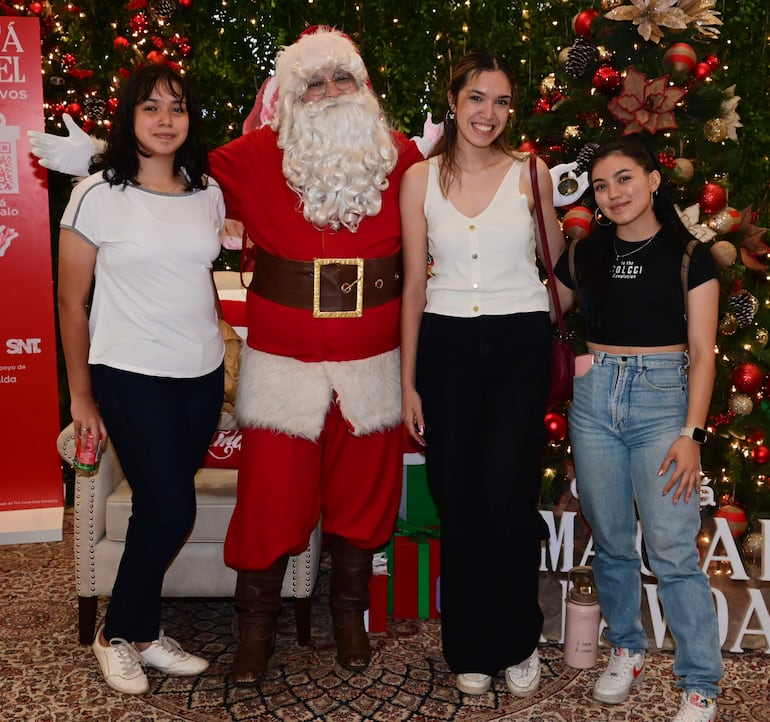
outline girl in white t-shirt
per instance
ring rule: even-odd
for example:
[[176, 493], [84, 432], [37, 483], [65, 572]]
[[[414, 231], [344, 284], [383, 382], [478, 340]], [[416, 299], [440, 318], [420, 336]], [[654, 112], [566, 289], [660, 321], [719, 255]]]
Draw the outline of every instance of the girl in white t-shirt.
[[90, 176], [76, 186], [61, 221], [58, 286], [59, 322], [66, 364], [75, 433], [94, 444], [112, 443], [132, 490], [132, 511], [123, 554], [107, 612], [92, 647], [108, 686], [125, 693], [142, 694], [150, 688], [143, 668], [152, 667], [172, 676], [198, 675], [209, 663], [184, 651], [160, 629], [160, 596], [165, 570], [193, 527], [196, 505], [193, 479], [213, 434], [223, 398], [223, 342], [218, 328], [216, 294], [210, 271], [219, 251], [225, 209], [219, 187], [205, 175], [206, 151], [202, 135], [200, 106], [185, 79], [166, 65], [143, 66], [124, 82], [111, 134], [105, 151], [94, 159]]

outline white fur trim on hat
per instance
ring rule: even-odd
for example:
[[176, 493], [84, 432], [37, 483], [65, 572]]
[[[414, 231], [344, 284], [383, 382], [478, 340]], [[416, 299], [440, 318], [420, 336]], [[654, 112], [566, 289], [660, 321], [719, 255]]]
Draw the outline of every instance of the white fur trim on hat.
[[[314, 32], [302, 36], [293, 44], [282, 48], [276, 56], [275, 73], [278, 89], [278, 104], [281, 109], [288, 102], [293, 102], [305, 92], [309, 78], [324, 72], [340, 68], [350, 73], [361, 87], [368, 85], [368, 74], [362, 58], [353, 42], [340, 31], [320, 28]], [[273, 121], [274, 128], [279, 119]]]

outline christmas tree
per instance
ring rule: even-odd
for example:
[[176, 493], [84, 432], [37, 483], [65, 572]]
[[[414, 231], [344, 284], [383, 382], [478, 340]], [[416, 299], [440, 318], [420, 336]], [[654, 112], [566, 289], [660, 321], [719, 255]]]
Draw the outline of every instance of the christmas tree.
[[[680, 216], [695, 237], [707, 244], [720, 271], [722, 292], [717, 354], [718, 374], [707, 424], [712, 437], [702, 450], [704, 475], [711, 481], [719, 514], [730, 514], [741, 533], [744, 514], [749, 524], [770, 514], [770, 356], [768, 333], [770, 322], [766, 229], [757, 224], [761, 209], [742, 199], [753, 197], [749, 189], [742, 187], [741, 86], [727, 58], [717, 55], [717, 47], [730, 48], [721, 35], [723, 21], [714, 0], [602, 0], [600, 9], [585, 7], [573, 17], [574, 38], [559, 51], [559, 66], [540, 80], [540, 97], [534, 105], [530, 133], [522, 146], [534, 148], [555, 162], [577, 159], [580, 171], [586, 168], [594, 145], [612, 136], [640, 134], [655, 154], [677, 195]], [[545, 480], [554, 495], [562, 489], [570, 471], [564, 472], [558, 485], [560, 464], [568, 458], [568, 428], [558, 412], [550, 414], [551, 455]], [[569, 239], [580, 239], [589, 233], [594, 205], [589, 193], [563, 214], [563, 228]]]

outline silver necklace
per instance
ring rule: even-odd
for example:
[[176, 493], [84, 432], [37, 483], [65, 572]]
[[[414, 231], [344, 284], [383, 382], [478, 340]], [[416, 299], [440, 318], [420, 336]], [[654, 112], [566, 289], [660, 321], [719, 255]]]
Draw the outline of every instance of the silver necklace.
[[623, 254], [619, 253], [616, 243], [617, 238], [613, 239], [613, 246], [616, 258], [616, 261], [630, 256], [639, 252], [652, 243], [659, 233], [660, 229], [650, 237], [644, 241], [636, 242], [636, 247], [632, 250]]

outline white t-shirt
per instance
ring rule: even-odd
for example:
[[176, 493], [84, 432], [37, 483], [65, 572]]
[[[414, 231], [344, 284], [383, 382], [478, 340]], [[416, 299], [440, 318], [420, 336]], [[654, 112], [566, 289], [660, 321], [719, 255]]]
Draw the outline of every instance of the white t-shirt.
[[428, 226], [428, 251], [433, 261], [427, 285], [426, 312], [449, 316], [466, 317], [547, 311], [549, 307], [547, 290], [540, 279], [537, 267], [533, 222], [526, 197], [519, 191], [519, 180], [522, 162], [514, 161], [487, 207], [475, 217], [469, 218], [458, 211], [449, 200], [442, 195], [439, 184], [438, 156], [430, 160], [424, 210]]
[[220, 187], [210, 178], [207, 189], [177, 194], [160, 193], [133, 186], [110, 186], [99, 172], [87, 178], [74, 187], [60, 224], [61, 228], [72, 230], [97, 249], [94, 293], [89, 318], [90, 342], [89, 362], [153, 376], [191, 378], [207, 374], [217, 368], [223, 359], [224, 345], [218, 326], [211, 269], [220, 249], [219, 235], [224, 222], [224, 203]]

